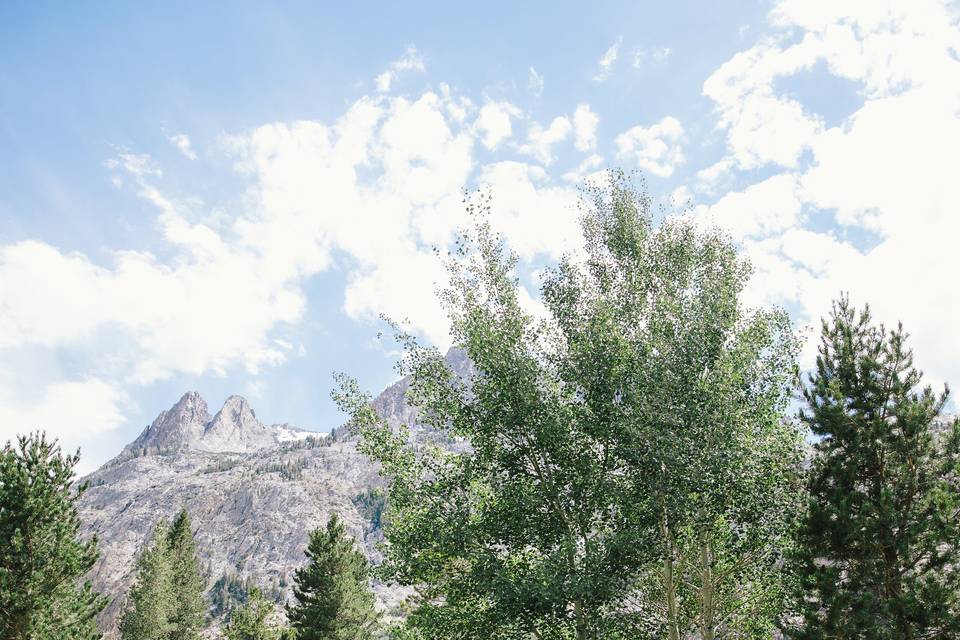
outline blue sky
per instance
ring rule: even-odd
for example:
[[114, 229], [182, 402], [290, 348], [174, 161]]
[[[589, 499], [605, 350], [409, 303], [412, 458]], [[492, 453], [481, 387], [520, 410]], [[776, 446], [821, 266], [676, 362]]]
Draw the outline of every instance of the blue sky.
[[0, 22], [0, 438], [41, 425], [86, 453], [85, 469], [111, 456], [187, 389], [198, 389], [215, 411], [229, 393], [247, 394], [262, 420], [326, 431], [341, 420], [328, 397], [332, 370], [348, 371], [374, 392], [392, 379], [393, 346], [377, 339], [379, 311], [405, 319], [428, 341], [444, 344], [444, 317], [432, 300], [433, 283], [443, 278], [429, 248], [446, 245], [462, 221], [461, 189], [483, 187], [494, 193], [494, 222], [522, 257], [520, 274], [536, 311], [536, 271], [565, 251], [576, 251], [576, 186], [607, 166], [641, 170], [661, 203], [731, 232], [757, 267], [748, 295], [752, 303], [785, 305], [801, 326], [813, 324], [839, 290], [849, 290], [857, 302], [870, 302], [883, 322], [903, 320], [914, 336], [918, 362], [933, 383], [960, 379], [959, 300], [953, 244], [958, 233], [956, 151], [960, 146], [960, 33], [955, 2], [783, 2], [568, 3], [368, 4], [361, 8], [314, 3], [134, 4], [3, 3]]

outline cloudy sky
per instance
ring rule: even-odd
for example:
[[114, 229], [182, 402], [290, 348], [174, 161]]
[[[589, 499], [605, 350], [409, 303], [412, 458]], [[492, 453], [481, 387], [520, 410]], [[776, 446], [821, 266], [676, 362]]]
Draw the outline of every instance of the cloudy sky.
[[494, 222], [522, 258], [520, 277], [535, 307], [538, 269], [577, 246], [576, 186], [607, 166], [641, 170], [659, 202], [729, 229], [756, 266], [749, 301], [786, 306], [801, 326], [815, 322], [843, 289], [889, 324], [902, 319], [913, 338], [918, 363], [932, 382], [960, 381], [960, 293], [957, 283], [960, 230], [960, 5], [929, 0], [679, 2], [513, 3], [367, 3], [363, 10], [316, 3], [240, 3], [72, 3], [5, 2], [0, 9], [0, 440], [39, 426], [84, 451], [87, 471], [114, 454], [187, 389], [198, 389], [215, 411], [230, 393], [246, 394], [262, 419], [326, 431], [341, 420], [328, 397], [332, 370], [350, 371], [373, 391], [392, 380], [393, 344], [377, 340], [379, 312], [405, 319], [426, 341], [446, 345], [446, 325], [432, 293], [444, 276], [431, 248], [446, 247], [463, 220], [463, 189], [490, 188], [494, 198]]

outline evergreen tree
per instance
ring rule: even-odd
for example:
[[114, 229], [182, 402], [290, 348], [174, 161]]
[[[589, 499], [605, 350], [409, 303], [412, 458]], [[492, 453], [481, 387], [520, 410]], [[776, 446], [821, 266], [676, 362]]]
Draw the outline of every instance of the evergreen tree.
[[203, 597], [205, 584], [200, 574], [193, 535], [187, 511], [183, 509], [174, 520], [168, 534], [169, 559], [171, 571], [173, 607], [171, 614], [171, 640], [193, 640], [199, 638], [205, 622], [206, 604]]
[[960, 513], [960, 425], [955, 421], [943, 434], [934, 426], [947, 399], [947, 390], [936, 396], [929, 386], [920, 388], [921, 374], [914, 366], [902, 326], [889, 332], [872, 323], [869, 308], [857, 312], [845, 297], [835, 303], [829, 320], [824, 320], [816, 368], [803, 392], [807, 407], [800, 416], [819, 440], [809, 480], [810, 501], [800, 534], [800, 560], [804, 591], [798, 597], [801, 622], [786, 629], [793, 638], [815, 640], [831, 638], [886, 640], [960, 637], [960, 527], [957, 520]]
[[80, 454], [63, 456], [55, 441], [48, 441], [43, 433], [18, 437], [16, 447], [8, 442], [0, 452], [0, 638], [7, 640], [87, 640], [100, 637], [96, 624], [96, 617], [106, 604], [106, 599], [93, 591], [89, 581], [80, 582], [93, 566], [98, 556], [95, 538], [83, 541], [79, 534], [80, 524], [75, 503], [87, 486], [74, 484], [74, 470]]
[[378, 619], [374, 606], [374, 598], [368, 584], [369, 570], [367, 561], [335, 513], [329, 519], [325, 529], [319, 528], [311, 532], [307, 550], [308, 563], [295, 572], [294, 594], [297, 602], [288, 608], [288, 618], [298, 640], [363, 640], [372, 638]]
[[156, 526], [151, 544], [144, 551], [137, 561], [135, 582], [128, 595], [126, 606], [121, 618], [120, 626], [121, 638], [125, 640], [168, 640], [174, 637], [173, 613], [176, 605], [174, 597], [174, 578], [170, 562], [169, 527], [166, 521], [161, 520]]
[[279, 640], [288, 637], [284, 629], [277, 625], [268, 623], [268, 619], [274, 611], [273, 605], [265, 599], [259, 589], [255, 587], [248, 594], [246, 603], [231, 612], [229, 622], [224, 629], [224, 634], [227, 640]]

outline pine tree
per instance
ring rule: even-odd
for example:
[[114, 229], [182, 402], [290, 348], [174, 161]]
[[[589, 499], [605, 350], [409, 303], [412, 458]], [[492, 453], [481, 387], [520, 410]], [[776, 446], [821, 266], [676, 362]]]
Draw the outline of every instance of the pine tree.
[[173, 637], [174, 626], [172, 622], [175, 603], [173, 588], [173, 576], [170, 559], [169, 535], [170, 531], [167, 522], [162, 520], [156, 526], [151, 544], [142, 554], [138, 560], [136, 569], [137, 575], [135, 582], [128, 595], [127, 603], [120, 622], [121, 639], [126, 640], [167, 640]]
[[6, 640], [86, 640], [100, 637], [96, 624], [96, 617], [106, 604], [106, 599], [93, 591], [89, 581], [77, 584], [93, 566], [98, 556], [95, 538], [81, 541], [76, 502], [87, 486], [74, 484], [74, 470], [80, 454], [63, 456], [55, 441], [48, 441], [43, 433], [19, 437], [16, 446], [8, 442], [0, 453], [0, 636]]
[[183, 509], [174, 520], [168, 534], [169, 559], [172, 576], [171, 590], [174, 605], [171, 614], [171, 640], [193, 640], [199, 638], [205, 622], [206, 604], [203, 597], [205, 584], [200, 574], [193, 535], [187, 511]]
[[372, 638], [378, 618], [374, 608], [374, 599], [368, 584], [369, 568], [366, 558], [358, 549], [338, 517], [334, 515], [329, 519], [325, 529], [318, 528], [311, 533], [306, 554], [309, 562], [295, 572], [294, 594], [297, 602], [288, 608], [288, 617], [298, 640], [363, 640]]
[[785, 630], [794, 638], [814, 640], [832, 638], [886, 640], [960, 637], [960, 527], [960, 488], [957, 483], [960, 466], [960, 425], [956, 421], [941, 435], [934, 426], [947, 399], [947, 390], [936, 396], [929, 386], [920, 389], [921, 373], [915, 368], [902, 326], [891, 332], [872, 324], [869, 307], [858, 313], [845, 297], [835, 303], [829, 321], [824, 320], [817, 365], [803, 393], [807, 406], [800, 416], [819, 440], [809, 480], [810, 502], [800, 534], [800, 560], [803, 590], [798, 600], [802, 621]]
[[224, 629], [224, 634], [227, 640], [280, 640], [285, 637], [285, 630], [277, 625], [266, 622], [274, 610], [273, 605], [265, 599], [259, 589], [254, 587], [248, 594], [247, 602], [243, 605], [231, 612], [230, 621]]

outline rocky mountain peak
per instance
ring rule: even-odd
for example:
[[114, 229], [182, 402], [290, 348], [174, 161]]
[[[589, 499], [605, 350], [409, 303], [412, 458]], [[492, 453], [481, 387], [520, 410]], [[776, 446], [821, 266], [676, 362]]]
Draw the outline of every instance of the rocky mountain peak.
[[[406, 376], [390, 385], [374, 399], [372, 404], [377, 413], [389, 424], [393, 427], [403, 424], [409, 426], [416, 425], [418, 421], [418, 411], [407, 403], [406, 395], [411, 383], [411, 376]], [[475, 367], [465, 351], [461, 348], [454, 346], [449, 348], [444, 357], [445, 362], [455, 375], [464, 380], [470, 380], [475, 373]]]
[[262, 426], [257, 419], [255, 413], [245, 398], [238, 395], [231, 395], [207, 426], [206, 431], [218, 428], [231, 428], [240, 430]]
[[211, 419], [207, 404], [197, 392], [191, 391], [186, 393], [169, 409], [161, 412], [156, 418], [129, 447], [139, 450], [164, 450], [181, 448], [202, 435], [205, 424]]
[[171, 413], [177, 413], [181, 415], [185, 415], [210, 418], [207, 404], [197, 391], [188, 391], [177, 401], [171, 409]]
[[210, 420], [210, 414], [207, 404], [197, 391], [188, 391], [170, 409], [160, 414], [155, 424], [162, 418], [162, 423], [163, 428], [186, 427], [196, 424], [204, 424]]
[[261, 423], [246, 399], [237, 395], [230, 396], [219, 411], [211, 417], [207, 404], [197, 392], [192, 391], [185, 394], [169, 409], [162, 412], [120, 456], [139, 455], [190, 449], [211, 452], [230, 452], [243, 453], [269, 448], [285, 441], [299, 439], [310, 433], [282, 425], [268, 426]]
[[275, 429], [264, 425], [259, 421], [246, 399], [237, 395], [232, 395], [225, 402], [223, 406], [206, 426], [201, 441], [194, 444], [196, 448], [209, 451], [224, 451], [245, 452], [259, 449], [276, 444]]

